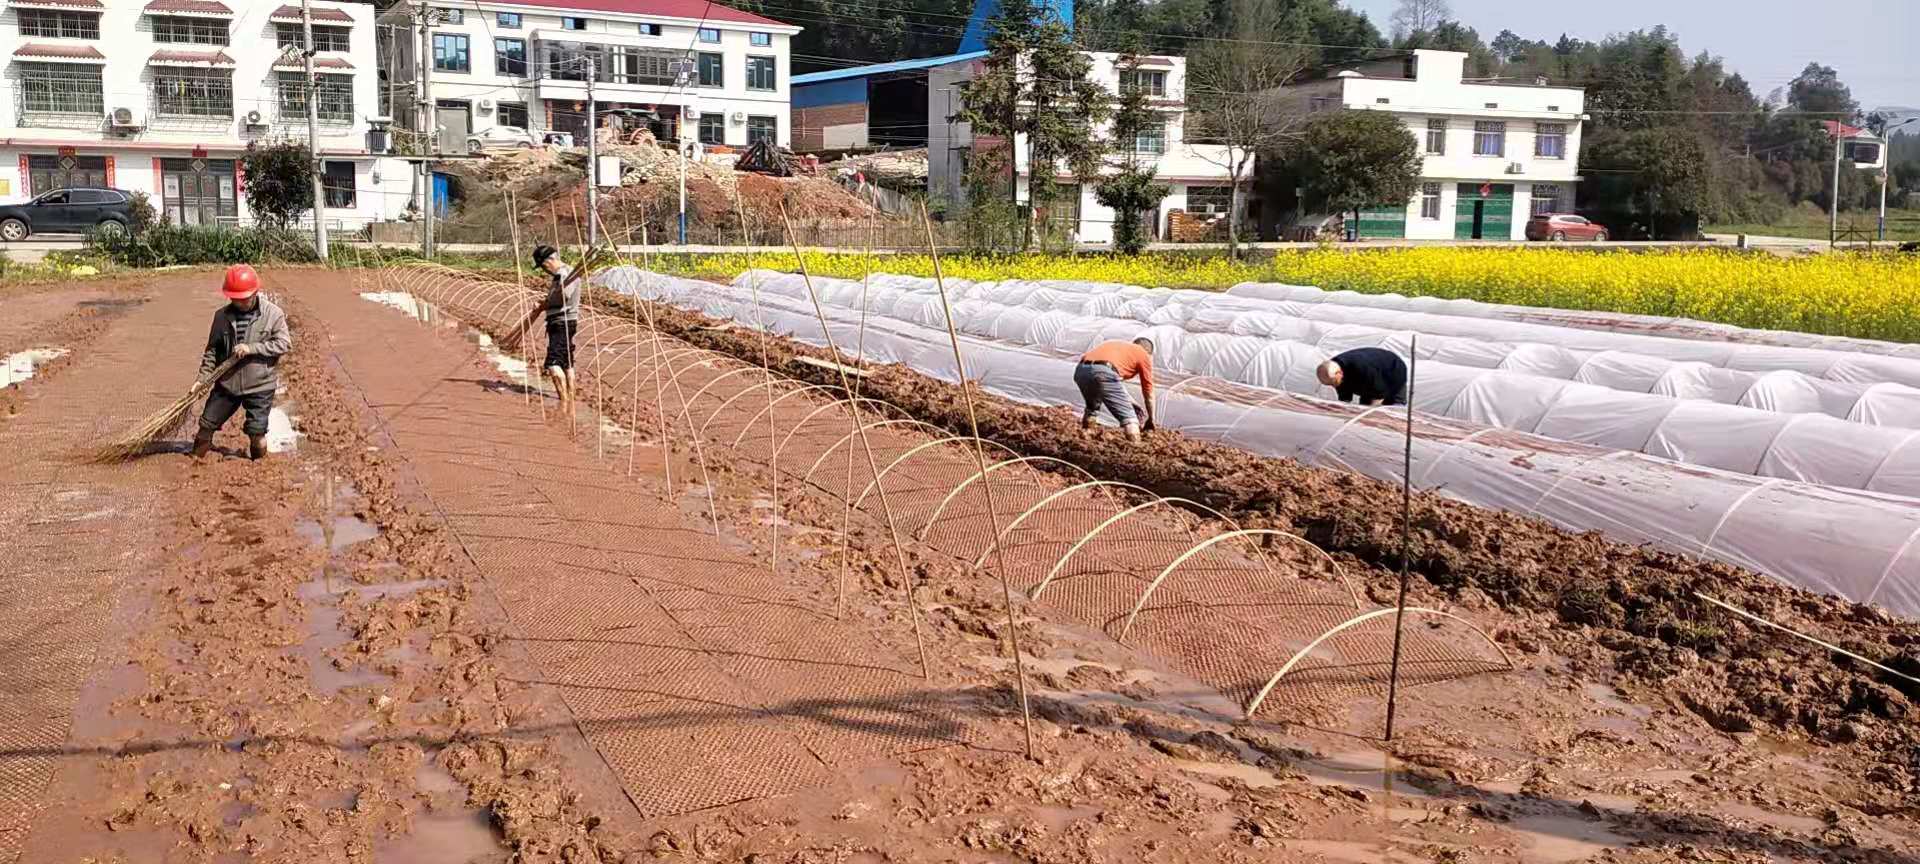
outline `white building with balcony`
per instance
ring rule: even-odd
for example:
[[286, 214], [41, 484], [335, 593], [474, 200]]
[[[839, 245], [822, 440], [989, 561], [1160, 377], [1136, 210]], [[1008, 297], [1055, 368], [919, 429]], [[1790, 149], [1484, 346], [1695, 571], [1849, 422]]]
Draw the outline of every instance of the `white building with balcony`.
[[[583, 142], [587, 126], [588, 68], [593, 69], [593, 99], [606, 124], [647, 125], [661, 141], [677, 138], [682, 125], [703, 144], [743, 147], [764, 137], [784, 146], [791, 140], [788, 79], [790, 38], [802, 28], [702, 0], [482, 0], [431, 4], [433, 20], [428, 26], [429, 84], [442, 151], [464, 152], [468, 137], [497, 126], [568, 133]], [[421, 53], [413, 4], [398, 4], [381, 18], [394, 113], [409, 129], [418, 123], [413, 103]]]
[[[0, 0], [0, 203], [16, 203], [69, 186], [105, 186], [146, 193], [156, 210], [176, 224], [224, 224], [249, 222], [240, 156], [252, 141], [307, 140], [305, 68], [293, 49], [304, 44], [299, 4], [229, 0]], [[369, 129], [379, 110], [373, 8], [361, 3], [314, 2], [319, 148], [324, 164], [326, 193], [320, 215], [330, 226], [350, 228], [399, 215], [409, 201], [406, 165], [369, 153]]]
[[1359, 235], [1382, 238], [1523, 240], [1529, 215], [1572, 210], [1585, 105], [1582, 88], [1551, 86], [1544, 82], [1483, 81], [1464, 78], [1467, 53], [1418, 49], [1404, 61], [1367, 64], [1330, 79], [1297, 87], [1309, 110], [1351, 109], [1389, 112], [1400, 118], [1418, 143], [1423, 159], [1421, 187], [1404, 207], [1379, 207], [1361, 212]]

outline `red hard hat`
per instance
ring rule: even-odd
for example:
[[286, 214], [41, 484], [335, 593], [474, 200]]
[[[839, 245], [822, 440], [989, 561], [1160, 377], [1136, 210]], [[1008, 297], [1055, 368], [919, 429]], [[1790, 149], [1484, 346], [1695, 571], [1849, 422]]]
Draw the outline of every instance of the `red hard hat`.
[[228, 298], [234, 300], [246, 299], [255, 295], [259, 291], [260, 283], [257, 273], [249, 264], [235, 264], [226, 271], [222, 292]]

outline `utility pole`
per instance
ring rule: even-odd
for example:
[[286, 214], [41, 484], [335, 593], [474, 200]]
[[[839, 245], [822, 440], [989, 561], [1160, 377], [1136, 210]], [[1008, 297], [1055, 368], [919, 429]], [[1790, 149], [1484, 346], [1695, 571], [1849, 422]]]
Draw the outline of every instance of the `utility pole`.
[[325, 203], [324, 166], [318, 146], [317, 132], [318, 116], [318, 91], [315, 70], [315, 51], [310, 0], [302, 0], [302, 19], [304, 38], [304, 65], [311, 183], [313, 196], [314, 240], [316, 255], [323, 263], [329, 259], [328, 237], [323, 217]]
[[597, 211], [599, 180], [599, 167], [597, 149], [597, 105], [595, 99], [595, 81], [597, 74], [596, 60], [589, 56], [585, 61], [586, 88], [588, 99], [588, 173], [587, 205], [588, 213], [588, 247], [598, 246], [598, 226]]
[[[436, 112], [431, 94], [433, 59], [431, 51], [430, 26], [436, 16], [424, 0], [416, 0], [414, 19], [417, 29], [420, 72], [416, 109], [418, 120], [417, 127], [432, 150], [432, 155], [438, 155], [439, 147]], [[430, 259], [435, 255], [434, 224], [435, 191], [432, 183], [431, 158], [424, 152], [415, 169], [423, 196], [422, 219], [422, 255]]]
[[1834, 120], [1834, 156], [1833, 160], [1830, 205], [1830, 223], [1829, 250], [1831, 252], [1837, 238], [1837, 220], [1840, 164], [1844, 141], [1842, 131], [1844, 124], [1838, 120]]
[[681, 246], [687, 245], [687, 211], [686, 178], [689, 145], [686, 124], [687, 107], [691, 107], [692, 99], [688, 92], [697, 70], [690, 59], [682, 59], [677, 66], [676, 82], [682, 94], [687, 97], [675, 121], [675, 134], [679, 173], [678, 204], [678, 241]]

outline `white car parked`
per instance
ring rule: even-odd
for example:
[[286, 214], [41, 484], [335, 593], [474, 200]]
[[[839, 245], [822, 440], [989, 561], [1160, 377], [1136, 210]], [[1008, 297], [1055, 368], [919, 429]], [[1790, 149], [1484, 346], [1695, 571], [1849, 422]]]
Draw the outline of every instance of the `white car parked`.
[[485, 150], [509, 148], [529, 149], [541, 146], [540, 139], [533, 133], [520, 127], [504, 126], [494, 126], [468, 137], [466, 142], [469, 152], [481, 152]]

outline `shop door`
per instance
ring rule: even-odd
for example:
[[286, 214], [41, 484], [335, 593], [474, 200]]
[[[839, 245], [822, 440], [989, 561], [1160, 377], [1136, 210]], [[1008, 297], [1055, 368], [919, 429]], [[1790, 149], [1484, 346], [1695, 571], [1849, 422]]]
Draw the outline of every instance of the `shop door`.
[[1456, 228], [1455, 239], [1475, 239], [1506, 240], [1512, 237], [1513, 184], [1461, 183], [1457, 185]]
[[105, 188], [107, 184], [106, 157], [28, 155], [29, 179], [29, 195], [36, 196], [53, 190], [77, 187], [94, 187]]
[[178, 159], [162, 160], [163, 213], [175, 226], [236, 224], [238, 218], [234, 160]]

